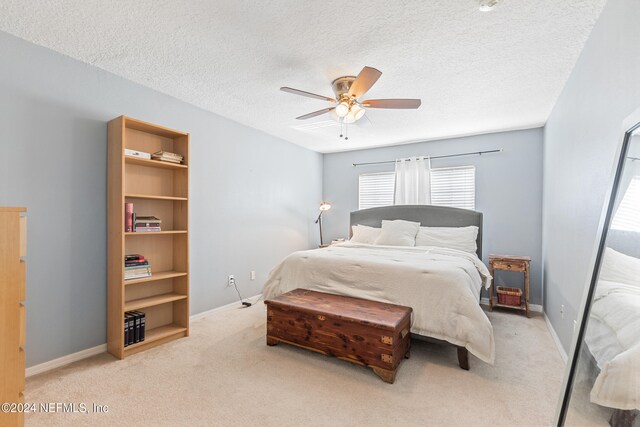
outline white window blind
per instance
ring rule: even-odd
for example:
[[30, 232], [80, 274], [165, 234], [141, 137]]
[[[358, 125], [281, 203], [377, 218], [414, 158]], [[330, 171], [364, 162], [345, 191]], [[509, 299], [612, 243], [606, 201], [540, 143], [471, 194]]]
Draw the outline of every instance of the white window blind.
[[[431, 170], [431, 204], [475, 210], [475, 165], [449, 168], [439, 168]], [[359, 179], [359, 209], [363, 209], [393, 205], [394, 200], [395, 172], [382, 172], [382, 173], [360, 174]]]
[[462, 167], [444, 168], [432, 169], [431, 174], [431, 204], [475, 210], [475, 166], [464, 166]]
[[393, 205], [394, 198], [395, 172], [384, 172], [380, 173], [361, 174], [359, 177], [359, 209], [365, 209], [377, 207]]
[[613, 229], [625, 231], [629, 231], [640, 232], [640, 176], [635, 176], [632, 180], [624, 195], [622, 200], [614, 216], [611, 227]]

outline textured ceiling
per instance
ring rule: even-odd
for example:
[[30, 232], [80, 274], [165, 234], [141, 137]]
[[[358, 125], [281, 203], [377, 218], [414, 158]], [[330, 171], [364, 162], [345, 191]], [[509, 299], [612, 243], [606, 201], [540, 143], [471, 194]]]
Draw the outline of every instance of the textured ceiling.
[[[317, 151], [326, 152], [537, 126], [545, 123], [606, 0], [503, 0], [493, 12], [479, 13], [476, 0], [356, 1], [245, 0], [223, 1], [201, 0], [0, 0], [0, 29], [219, 114]], [[414, 97], [423, 99], [422, 107], [417, 111], [368, 110], [369, 126], [350, 129], [348, 142], [338, 138], [338, 129], [327, 115], [301, 122], [293, 117], [329, 106], [325, 102], [279, 92], [280, 85], [333, 96], [330, 83], [337, 76], [357, 74], [365, 64], [380, 69], [383, 75], [367, 96], [371, 98]]]

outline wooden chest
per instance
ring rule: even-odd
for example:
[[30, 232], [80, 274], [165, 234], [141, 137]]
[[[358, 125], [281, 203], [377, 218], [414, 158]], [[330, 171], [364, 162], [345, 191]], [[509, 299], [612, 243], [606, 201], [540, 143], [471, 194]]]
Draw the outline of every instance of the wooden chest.
[[410, 349], [410, 326], [412, 309], [408, 307], [324, 293], [302, 289], [297, 289], [267, 301], [267, 345], [273, 345], [283, 342], [370, 367], [386, 382], [393, 383], [397, 369], [403, 358], [408, 358]]

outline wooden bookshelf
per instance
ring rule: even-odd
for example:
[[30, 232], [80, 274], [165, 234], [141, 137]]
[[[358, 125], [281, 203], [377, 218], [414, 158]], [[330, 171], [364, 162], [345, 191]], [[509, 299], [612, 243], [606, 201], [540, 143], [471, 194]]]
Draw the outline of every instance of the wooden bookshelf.
[[[124, 116], [109, 121], [108, 131], [108, 352], [120, 359], [170, 341], [189, 335], [189, 231], [188, 209], [189, 187], [189, 134]], [[152, 215], [162, 219], [162, 232], [125, 232], [125, 203], [133, 203], [136, 215]], [[132, 310], [144, 311], [146, 319], [145, 341], [124, 347], [124, 312]], [[150, 262], [152, 277], [124, 280], [124, 258], [125, 254], [143, 254]], [[177, 153], [184, 157], [183, 165], [125, 156], [124, 148], [150, 153], [162, 150]]]

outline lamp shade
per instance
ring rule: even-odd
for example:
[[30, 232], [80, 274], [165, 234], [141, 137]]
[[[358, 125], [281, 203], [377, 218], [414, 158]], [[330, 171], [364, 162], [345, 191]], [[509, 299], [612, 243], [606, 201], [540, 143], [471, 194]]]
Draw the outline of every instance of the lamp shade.
[[355, 122], [355, 117], [352, 111], [348, 111], [350, 112], [345, 116], [344, 115], [343, 122], [346, 124], [350, 124]]
[[354, 120], [356, 121], [360, 119], [365, 113], [365, 109], [358, 105], [359, 104], [354, 104], [351, 108], [351, 112], [354, 116]]
[[346, 116], [349, 112], [349, 105], [348, 103], [343, 101], [344, 102], [342, 102], [336, 106], [335, 110], [336, 114], [340, 117], [342, 117]]
[[331, 204], [323, 201], [324, 202], [321, 202], [319, 209], [321, 211], [326, 211], [330, 209], [331, 209]]

